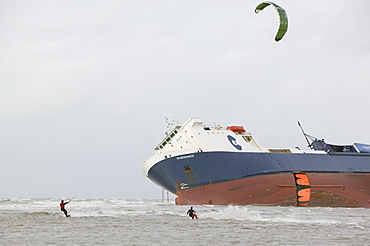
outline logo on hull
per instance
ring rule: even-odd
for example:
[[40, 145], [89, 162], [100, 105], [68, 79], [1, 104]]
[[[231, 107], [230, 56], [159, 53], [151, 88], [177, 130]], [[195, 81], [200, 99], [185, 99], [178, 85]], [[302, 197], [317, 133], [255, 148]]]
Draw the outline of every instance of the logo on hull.
[[180, 189], [184, 190], [182, 189], [188, 189], [189, 187], [187, 183], [181, 183], [180, 185]]
[[229, 135], [227, 137], [230, 142], [236, 149], [241, 150], [242, 150], [242, 146], [237, 143], [235, 138], [233, 136]]

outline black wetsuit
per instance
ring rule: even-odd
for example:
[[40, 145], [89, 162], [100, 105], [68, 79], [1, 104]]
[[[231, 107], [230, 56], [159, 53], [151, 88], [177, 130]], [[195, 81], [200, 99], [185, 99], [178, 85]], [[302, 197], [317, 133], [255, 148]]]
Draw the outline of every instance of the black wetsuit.
[[196, 216], [195, 212], [192, 207], [187, 211], [187, 213], [192, 219], [197, 218], [197, 214]]
[[62, 202], [60, 203], [61, 211], [63, 211], [66, 217], [69, 217], [69, 214], [68, 216], [67, 211], [64, 206], [69, 202], [63, 203], [65, 202]]

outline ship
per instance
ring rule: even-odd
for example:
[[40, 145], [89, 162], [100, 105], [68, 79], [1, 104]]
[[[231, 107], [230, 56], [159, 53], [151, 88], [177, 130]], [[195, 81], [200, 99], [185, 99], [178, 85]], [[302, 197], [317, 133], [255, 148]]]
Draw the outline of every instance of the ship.
[[343, 145], [328, 144], [324, 139], [319, 139], [305, 133], [298, 121], [308, 145], [307, 151], [297, 147], [291, 148], [269, 148], [261, 147], [252, 134], [239, 125], [223, 126], [215, 124], [206, 125], [200, 118], [191, 118], [183, 124], [171, 124], [163, 140], [155, 148], [156, 152], [152, 157], [145, 161], [142, 167], [144, 174], [153, 182], [164, 189], [176, 195], [175, 203], [179, 205], [222, 205], [291, 206], [326, 207], [370, 207], [370, 145], [358, 143]]

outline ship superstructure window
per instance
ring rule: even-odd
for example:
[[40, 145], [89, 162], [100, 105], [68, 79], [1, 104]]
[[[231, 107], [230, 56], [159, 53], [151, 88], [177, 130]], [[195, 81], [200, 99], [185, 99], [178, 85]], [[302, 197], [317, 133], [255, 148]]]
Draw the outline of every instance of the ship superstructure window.
[[245, 141], [249, 143], [252, 139], [252, 137], [250, 136], [242, 136], [242, 137]]
[[171, 132], [169, 136], [166, 136], [168, 137], [164, 140], [163, 141], [162, 143], [155, 148], [156, 150], [161, 149], [168, 143], [170, 143], [173, 138], [175, 137], [178, 132], [177, 130], [178, 129], [180, 128], [178, 125], [177, 129], [176, 129], [173, 130], [173, 132]]
[[173, 133], [171, 133], [170, 137], [172, 138], [179, 132], [176, 130], [174, 130]]

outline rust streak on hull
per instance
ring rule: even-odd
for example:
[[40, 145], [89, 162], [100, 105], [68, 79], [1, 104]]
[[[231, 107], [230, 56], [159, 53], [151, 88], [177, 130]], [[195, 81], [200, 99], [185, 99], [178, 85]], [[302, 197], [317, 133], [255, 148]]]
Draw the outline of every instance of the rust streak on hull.
[[[292, 174], [285, 173], [279, 174], [265, 175], [247, 178], [235, 181], [206, 185], [190, 189], [180, 190], [177, 194], [176, 202], [178, 205], [203, 204], [228, 205], [254, 205], [277, 206], [296, 206], [296, 194], [294, 178]], [[311, 184], [311, 199], [307, 206], [312, 207], [320, 206], [331, 207], [370, 207], [370, 174], [320, 173], [307, 173]]]

